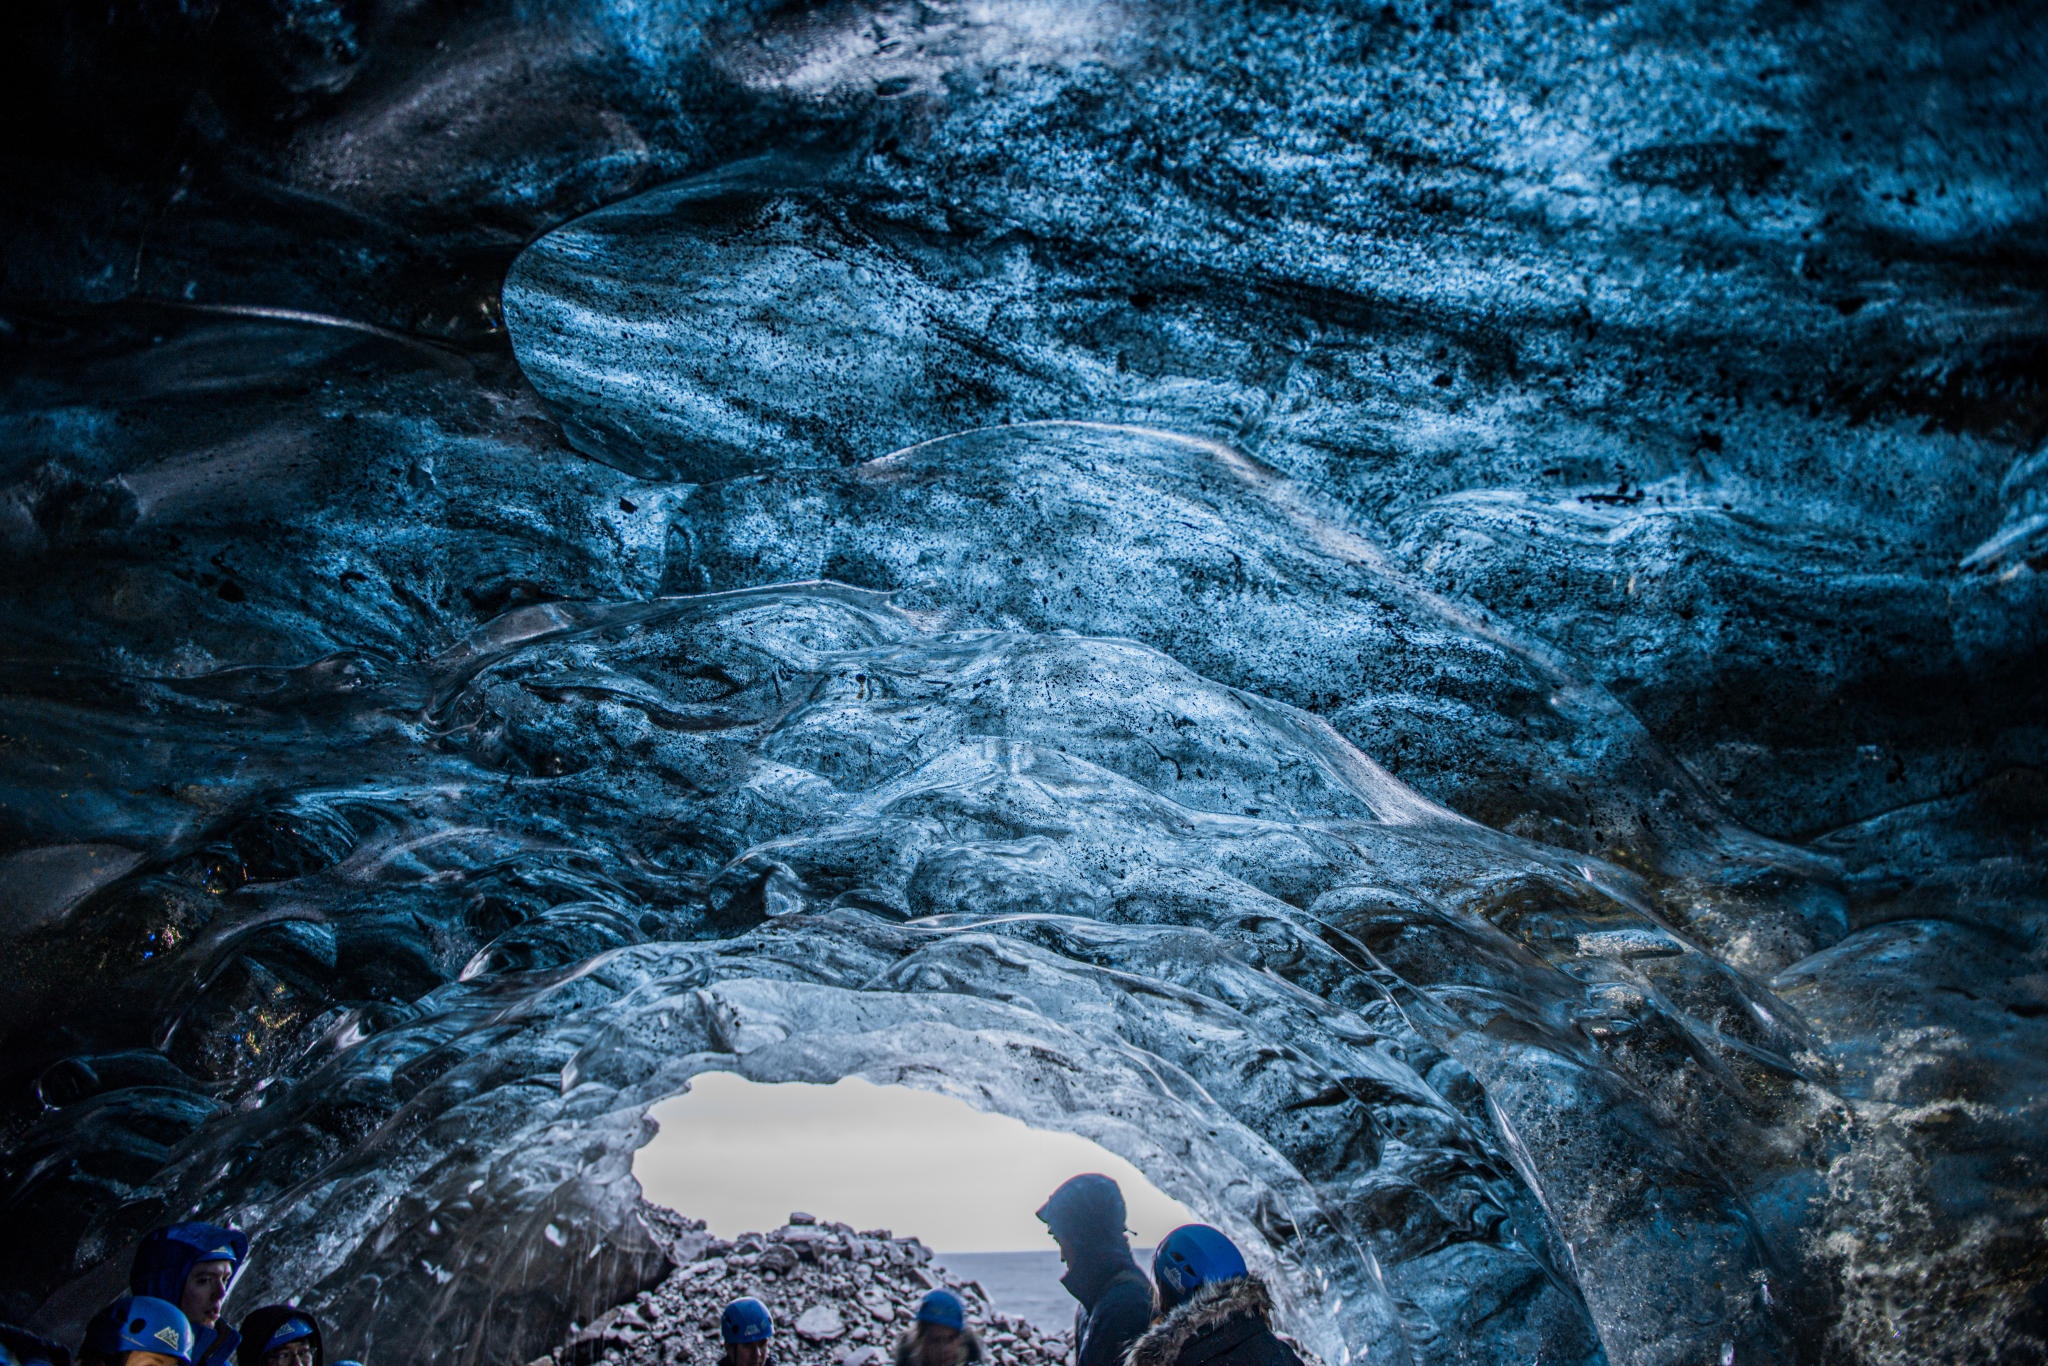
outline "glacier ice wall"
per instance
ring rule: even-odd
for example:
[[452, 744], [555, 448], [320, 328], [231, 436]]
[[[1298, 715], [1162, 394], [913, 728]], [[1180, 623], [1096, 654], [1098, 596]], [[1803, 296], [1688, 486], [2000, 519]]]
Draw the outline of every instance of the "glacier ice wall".
[[118, 1286], [134, 1238], [173, 1214], [240, 1220], [258, 1239], [242, 1302], [303, 1293], [359, 1356], [518, 1363], [661, 1268], [629, 1171], [648, 1107], [712, 1068], [766, 1080], [906, 1082], [1103, 1142], [1234, 1234], [1276, 1278], [1291, 1327], [1333, 1362], [2039, 1361], [2048, 1347], [2043, 661], [2043, 28], [2025, 7], [1707, 5], [525, 4], [281, 0], [245, 6], [56, 6], [13, 22], [22, 133], [4, 193], [4, 701], [5, 1173], [5, 1316], [66, 1333]]

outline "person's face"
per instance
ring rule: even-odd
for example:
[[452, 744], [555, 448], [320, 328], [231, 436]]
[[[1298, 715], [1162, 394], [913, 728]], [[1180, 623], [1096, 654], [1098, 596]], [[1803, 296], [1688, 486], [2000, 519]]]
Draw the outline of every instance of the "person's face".
[[769, 1352], [770, 1342], [764, 1341], [731, 1344], [729, 1349], [733, 1366], [764, 1366]]
[[170, 1355], [154, 1352], [135, 1351], [125, 1354], [122, 1366], [180, 1366], [178, 1359]]
[[289, 1343], [263, 1356], [263, 1366], [312, 1366], [314, 1355], [311, 1339], [303, 1339]]
[[920, 1344], [920, 1355], [925, 1361], [949, 1363], [955, 1359], [956, 1348], [960, 1337], [959, 1331], [942, 1325], [926, 1324], [923, 1328]]
[[195, 1328], [211, 1328], [218, 1322], [233, 1272], [233, 1262], [223, 1259], [200, 1262], [194, 1265], [187, 1276], [179, 1307]]

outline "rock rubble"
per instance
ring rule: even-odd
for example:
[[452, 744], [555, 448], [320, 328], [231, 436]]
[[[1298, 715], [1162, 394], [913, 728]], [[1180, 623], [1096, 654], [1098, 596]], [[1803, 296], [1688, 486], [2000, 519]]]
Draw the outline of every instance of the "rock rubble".
[[[702, 1221], [667, 1216], [673, 1269], [659, 1285], [575, 1328], [566, 1342], [531, 1366], [710, 1366], [722, 1355], [718, 1314], [733, 1299], [751, 1295], [767, 1305], [776, 1320], [775, 1366], [879, 1366], [891, 1358], [896, 1338], [912, 1322], [916, 1305], [929, 1290], [948, 1284], [929, 1269], [934, 1253], [913, 1237], [898, 1237], [886, 1229], [862, 1230], [797, 1212], [778, 1230], [745, 1233], [730, 1241], [710, 1236]], [[989, 1366], [1050, 1366], [1071, 1356], [1070, 1335], [996, 1313], [978, 1283], [950, 1285], [966, 1306], [969, 1322], [984, 1342]]]

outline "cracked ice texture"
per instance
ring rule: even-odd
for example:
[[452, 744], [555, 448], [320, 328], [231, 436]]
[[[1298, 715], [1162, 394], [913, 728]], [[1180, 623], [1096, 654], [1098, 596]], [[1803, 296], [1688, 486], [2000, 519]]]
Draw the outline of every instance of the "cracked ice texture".
[[308, 4], [198, 19], [93, 14], [48, 51], [61, 129], [7, 257], [9, 374], [6, 932], [25, 987], [9, 1000], [7, 1172], [11, 1314], [70, 1327], [116, 1286], [134, 1237], [174, 1212], [243, 1220], [260, 1238], [241, 1303], [304, 1292], [352, 1354], [516, 1363], [660, 1272], [628, 1171], [649, 1107], [709, 1068], [770, 1080], [899, 1080], [1104, 1142], [1237, 1237], [1278, 1286], [1290, 1326], [1334, 1362], [2035, 1360], [2041, 1350], [2042, 828], [2039, 16], [1849, 7], [678, 6], [584, 3], [526, 12]]

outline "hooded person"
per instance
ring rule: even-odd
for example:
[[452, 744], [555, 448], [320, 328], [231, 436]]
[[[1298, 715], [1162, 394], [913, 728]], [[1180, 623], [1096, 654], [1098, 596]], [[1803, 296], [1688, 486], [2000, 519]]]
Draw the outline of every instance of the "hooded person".
[[194, 1333], [185, 1315], [175, 1305], [159, 1297], [132, 1295], [116, 1300], [93, 1317], [88, 1326], [79, 1355], [80, 1366], [189, 1366], [194, 1359]]
[[1069, 1269], [1060, 1282], [1078, 1302], [1074, 1333], [1076, 1366], [1120, 1366], [1129, 1347], [1145, 1332], [1153, 1317], [1153, 1288], [1131, 1255], [1124, 1228], [1126, 1209], [1120, 1189], [1112, 1179], [1099, 1174], [1085, 1174], [1067, 1180], [1037, 1212], [1058, 1245], [1061, 1258]]
[[720, 1314], [720, 1332], [725, 1349], [718, 1366], [768, 1366], [774, 1327], [771, 1314], [759, 1299], [744, 1297], [727, 1304]]
[[317, 1319], [309, 1312], [287, 1305], [270, 1305], [253, 1310], [243, 1319], [239, 1330], [240, 1342], [236, 1350], [236, 1366], [324, 1366], [322, 1339]]
[[912, 1327], [898, 1339], [893, 1366], [972, 1366], [983, 1361], [984, 1353], [979, 1339], [967, 1325], [964, 1303], [952, 1291], [941, 1288], [930, 1291], [919, 1304]]
[[1262, 1279], [1250, 1273], [1238, 1249], [1222, 1232], [1205, 1225], [1186, 1225], [1171, 1232], [1156, 1249], [1153, 1266], [1163, 1318], [1131, 1347], [1125, 1366], [1304, 1366], [1299, 1356], [1271, 1330], [1272, 1299]]
[[71, 1366], [71, 1353], [64, 1346], [9, 1324], [0, 1323], [0, 1366]]
[[147, 1235], [137, 1249], [131, 1268], [131, 1292], [171, 1302], [189, 1319], [194, 1341], [191, 1366], [225, 1366], [234, 1356], [240, 1338], [220, 1317], [231, 1282], [249, 1254], [249, 1240], [242, 1231], [194, 1222], [173, 1225]]

